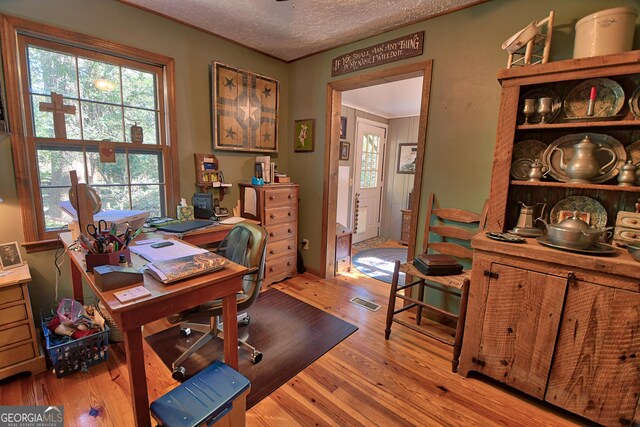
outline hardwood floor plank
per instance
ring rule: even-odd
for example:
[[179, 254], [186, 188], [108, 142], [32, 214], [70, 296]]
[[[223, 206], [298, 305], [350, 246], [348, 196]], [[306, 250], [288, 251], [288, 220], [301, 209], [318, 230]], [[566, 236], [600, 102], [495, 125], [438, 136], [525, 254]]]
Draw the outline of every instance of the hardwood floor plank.
[[[384, 340], [384, 332], [389, 285], [355, 272], [325, 281], [305, 273], [271, 286], [357, 326], [358, 330], [246, 413], [248, 426], [346, 425], [443, 425], [521, 426], [538, 425], [571, 426], [584, 424], [583, 420], [480, 377], [465, 378], [451, 372], [451, 347], [399, 325], [393, 324], [390, 341]], [[130, 399], [129, 381], [123, 344], [110, 345], [108, 362], [91, 367], [88, 373], [76, 373], [59, 380], [50, 371], [34, 377], [20, 377], [0, 383], [0, 405], [64, 405], [66, 426], [131, 426], [133, 421]], [[179, 384], [171, 378], [171, 373], [144, 341], [145, 365], [150, 401], [154, 400]], [[374, 313], [348, 301], [357, 296], [382, 306]], [[152, 334], [171, 326], [167, 321], [161, 320], [145, 326], [144, 335]], [[98, 410], [95, 416], [90, 415], [91, 408]]]

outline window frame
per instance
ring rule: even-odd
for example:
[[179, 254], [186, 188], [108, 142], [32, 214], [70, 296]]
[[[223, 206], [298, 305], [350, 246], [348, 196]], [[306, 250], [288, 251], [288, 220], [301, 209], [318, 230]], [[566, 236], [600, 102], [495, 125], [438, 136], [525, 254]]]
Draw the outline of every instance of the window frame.
[[[2, 22], [2, 31], [0, 38], [2, 46], [8, 116], [11, 133], [11, 141], [17, 190], [23, 227], [24, 239], [23, 246], [30, 252], [55, 248], [58, 232], [45, 230], [44, 218], [38, 178], [35, 137], [33, 133], [29, 89], [25, 85], [28, 80], [24, 40], [36, 39], [39, 46], [46, 46], [57, 51], [82, 51], [80, 56], [98, 60], [109, 58], [108, 62], [113, 62], [113, 57], [118, 58], [118, 64], [144, 70], [146, 66], [155, 74], [158, 67], [162, 70], [157, 79], [157, 99], [159, 112], [158, 144], [142, 144], [139, 150], [162, 152], [165, 181], [165, 203], [167, 207], [177, 204], [179, 191], [175, 96], [175, 64], [172, 58], [102, 39], [6, 15], [0, 15]], [[66, 139], [62, 141], [66, 144], [79, 146], [85, 149], [97, 147], [98, 141]], [[137, 144], [122, 142], [118, 146], [136, 148]], [[61, 140], [53, 138], [37, 138], [43, 142]]]

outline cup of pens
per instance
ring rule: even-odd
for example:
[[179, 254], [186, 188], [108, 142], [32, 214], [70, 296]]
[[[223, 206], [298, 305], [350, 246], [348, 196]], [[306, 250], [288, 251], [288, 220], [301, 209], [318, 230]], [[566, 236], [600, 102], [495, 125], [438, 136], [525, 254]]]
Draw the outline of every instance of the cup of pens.
[[102, 265], [119, 265], [120, 255], [124, 255], [127, 263], [131, 263], [131, 255], [129, 249], [123, 240], [112, 234], [101, 234], [93, 239], [85, 238], [86, 240], [82, 241], [83, 245], [87, 251], [86, 258], [86, 268], [87, 272], [92, 272], [94, 267]]

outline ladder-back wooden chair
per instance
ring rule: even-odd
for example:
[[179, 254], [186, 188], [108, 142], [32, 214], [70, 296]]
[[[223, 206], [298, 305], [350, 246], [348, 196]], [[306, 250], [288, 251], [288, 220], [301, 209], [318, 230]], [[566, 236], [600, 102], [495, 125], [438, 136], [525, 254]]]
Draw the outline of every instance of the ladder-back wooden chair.
[[[452, 371], [456, 373], [462, 341], [471, 273], [470, 269], [463, 270], [462, 274], [442, 276], [425, 275], [415, 268], [411, 260], [403, 264], [396, 260], [392, 281], [388, 305], [385, 334], [385, 339], [389, 340], [392, 322], [397, 323], [449, 345], [453, 345]], [[422, 253], [440, 253], [450, 255], [459, 260], [471, 262], [473, 252], [470, 246], [470, 240], [484, 228], [487, 214], [487, 203], [485, 203], [482, 214], [451, 208], [435, 208], [435, 195], [431, 192], [428, 204]], [[447, 339], [430, 331], [421, 325], [423, 309], [430, 310], [456, 322], [455, 334], [452, 339]], [[436, 290], [460, 299], [458, 314], [436, 306], [425, 301], [425, 287]], [[415, 325], [395, 316], [400, 313], [416, 307], [416, 316]], [[398, 285], [400, 271], [414, 279], [402, 286]], [[407, 302], [402, 308], [395, 309], [397, 297]], [[417, 295], [413, 298], [412, 291], [417, 287]]]

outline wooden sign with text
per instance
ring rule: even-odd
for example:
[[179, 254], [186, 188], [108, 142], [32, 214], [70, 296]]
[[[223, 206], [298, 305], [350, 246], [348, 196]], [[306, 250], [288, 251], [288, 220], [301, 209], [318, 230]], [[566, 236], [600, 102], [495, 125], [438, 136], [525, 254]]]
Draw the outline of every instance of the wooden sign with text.
[[333, 59], [332, 66], [331, 75], [336, 76], [408, 58], [416, 56], [422, 55], [423, 51], [424, 31], [414, 33], [369, 47], [353, 51]]

